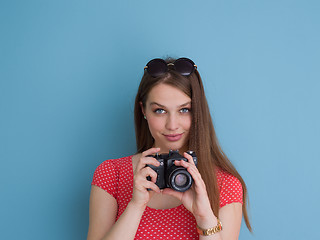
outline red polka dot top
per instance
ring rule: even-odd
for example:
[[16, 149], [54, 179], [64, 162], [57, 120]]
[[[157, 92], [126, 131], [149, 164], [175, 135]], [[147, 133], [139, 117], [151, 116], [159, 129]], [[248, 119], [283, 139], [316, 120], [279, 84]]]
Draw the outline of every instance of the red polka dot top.
[[[139, 226], [134, 240], [149, 239], [200, 239], [196, 230], [196, 222], [192, 214], [182, 205], [169, 209], [154, 209], [146, 207]], [[118, 204], [117, 220], [119, 218], [126, 208], [132, 197], [133, 181], [133, 177], [132, 156], [117, 159], [113, 159], [105, 161], [99, 165], [94, 173], [92, 184], [101, 188], [107, 192], [115, 198]], [[240, 181], [236, 178], [228, 173], [218, 169], [217, 174], [217, 179], [220, 192], [220, 208], [228, 204], [235, 202], [243, 203], [242, 194], [242, 187]]]

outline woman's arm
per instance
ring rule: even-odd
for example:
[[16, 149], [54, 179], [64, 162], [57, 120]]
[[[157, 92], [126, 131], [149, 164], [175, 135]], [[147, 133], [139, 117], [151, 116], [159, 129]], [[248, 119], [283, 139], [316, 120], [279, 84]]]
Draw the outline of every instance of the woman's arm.
[[89, 221], [89, 228], [87, 240], [105, 240], [110, 239], [115, 240], [134, 239], [141, 217], [143, 213], [143, 210], [135, 207], [130, 203], [128, 205], [126, 209], [117, 222], [115, 222], [117, 213], [117, 202], [110, 194], [96, 186], [92, 186], [90, 198]]
[[[160, 192], [160, 188], [155, 184], [157, 176], [156, 172], [149, 167], [144, 167], [148, 164], [158, 166], [159, 162], [155, 159], [147, 156], [155, 153], [160, 150], [157, 148], [152, 148], [142, 153], [134, 170], [133, 189], [133, 193], [131, 201], [128, 204], [126, 208], [117, 221], [116, 219], [118, 208], [117, 202], [115, 198], [104, 190], [96, 186], [92, 186], [89, 209], [89, 228], [87, 240], [132, 240], [135, 236], [142, 216], [147, 204], [154, 192]], [[146, 180], [149, 175], [152, 181]], [[154, 191], [148, 191], [148, 189], [152, 189]]]
[[117, 211], [117, 204], [116, 200], [112, 196], [102, 189], [98, 187], [93, 185], [91, 189], [90, 197], [89, 212], [89, 227], [87, 239], [90, 240], [98, 239], [102, 239], [104, 235], [105, 235], [115, 222]]
[[222, 207], [219, 211], [219, 218], [222, 223], [223, 227], [223, 229], [221, 232], [221, 236], [222, 240], [237, 240], [239, 236], [241, 224], [242, 216], [242, 204], [240, 203], [232, 203]]
[[[219, 211], [219, 218], [222, 224], [222, 231], [219, 232], [215, 234], [208, 236], [201, 236], [201, 234], [199, 240], [237, 240], [239, 236], [241, 224], [242, 214], [242, 204], [240, 203], [232, 203], [222, 207]], [[204, 229], [206, 229], [211, 228], [216, 226], [218, 222], [216, 217], [213, 217], [213, 219], [209, 221], [204, 221], [201, 223]]]

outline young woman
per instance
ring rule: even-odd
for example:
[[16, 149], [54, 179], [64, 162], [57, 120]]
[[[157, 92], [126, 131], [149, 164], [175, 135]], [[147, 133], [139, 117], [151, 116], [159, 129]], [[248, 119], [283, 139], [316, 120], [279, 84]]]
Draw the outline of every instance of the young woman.
[[[242, 215], [249, 230], [251, 230], [246, 208], [247, 192], [244, 181], [223, 152], [218, 143], [206, 99], [201, 78], [193, 61], [186, 58], [165, 60], [155, 58], [147, 64], [138, 91], [135, 102], [135, 123], [137, 150], [137, 154], [127, 157], [105, 161], [97, 168], [94, 174], [90, 199], [90, 219], [88, 235], [88, 240], [101, 239], [123, 240], [136, 239], [219, 239], [227, 240], [238, 239]], [[160, 189], [156, 183], [158, 174], [149, 166], [159, 167], [160, 163], [153, 156], [157, 153], [167, 153], [171, 150], [177, 150], [187, 161], [174, 161], [174, 164], [187, 170], [193, 178], [193, 183], [191, 188], [184, 192], [176, 191], [170, 188]], [[188, 149], [194, 151], [197, 157], [197, 167], [192, 156], [187, 153]]]

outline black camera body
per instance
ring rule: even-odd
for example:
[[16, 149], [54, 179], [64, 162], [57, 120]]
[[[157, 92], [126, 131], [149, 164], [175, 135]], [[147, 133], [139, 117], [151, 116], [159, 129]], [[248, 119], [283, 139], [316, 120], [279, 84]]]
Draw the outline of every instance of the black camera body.
[[[187, 162], [188, 160], [181, 155], [180, 155], [178, 150], [170, 150], [168, 154], [162, 154], [150, 155], [147, 157], [153, 157], [160, 162], [160, 166], [158, 167], [151, 165], [146, 165], [153, 169], [157, 174], [157, 179], [155, 184], [161, 189], [167, 188], [171, 188], [176, 191], [183, 192], [189, 189], [193, 183], [193, 179], [191, 175], [186, 168], [180, 166], [176, 166], [174, 163], [175, 160], [181, 161], [182, 160]], [[192, 151], [187, 151], [187, 153], [193, 157], [193, 160], [196, 166], [197, 164], [197, 159], [195, 153]], [[151, 178], [149, 177], [146, 179], [151, 180]]]

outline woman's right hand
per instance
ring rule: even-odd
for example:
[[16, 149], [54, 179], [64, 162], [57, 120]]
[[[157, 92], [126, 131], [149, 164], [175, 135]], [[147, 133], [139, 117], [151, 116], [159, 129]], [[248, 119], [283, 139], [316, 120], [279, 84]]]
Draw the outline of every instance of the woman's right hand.
[[[140, 208], [145, 209], [154, 192], [160, 193], [160, 189], [155, 183], [157, 178], [157, 174], [154, 170], [149, 167], [146, 167], [147, 164], [156, 166], [157, 167], [161, 165], [155, 158], [151, 157], [147, 157], [148, 155], [152, 155], [160, 151], [160, 148], [152, 148], [143, 152], [139, 158], [134, 170], [133, 189], [133, 195], [131, 201], [131, 203]], [[151, 181], [147, 180], [148, 175], [151, 179]], [[148, 189], [154, 190], [149, 192]]]

